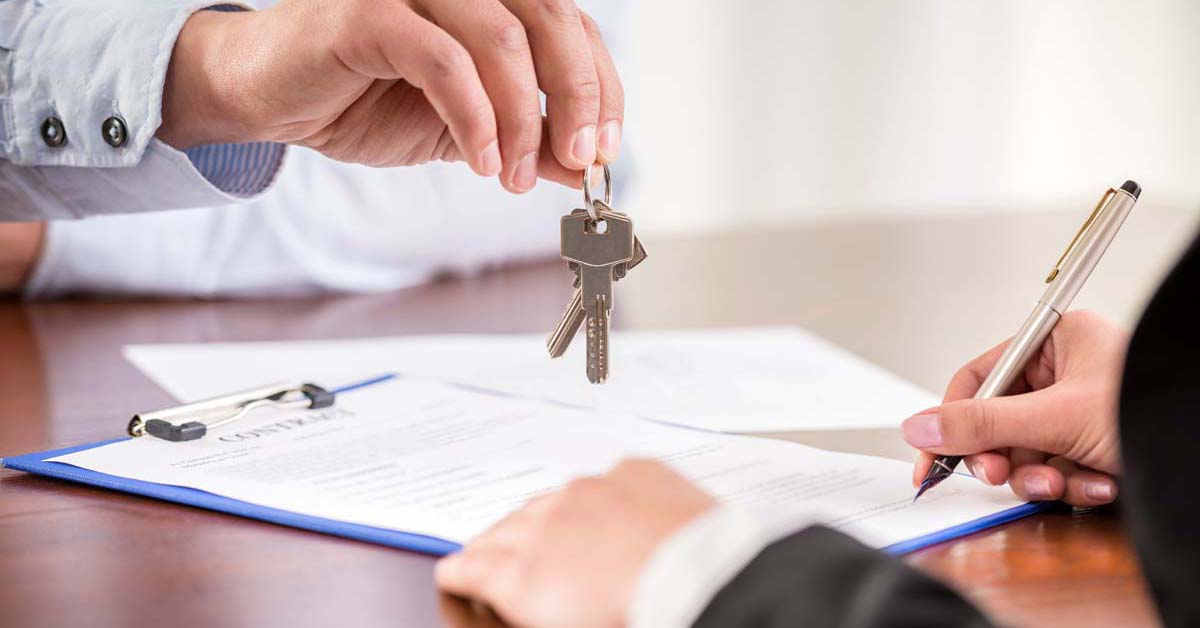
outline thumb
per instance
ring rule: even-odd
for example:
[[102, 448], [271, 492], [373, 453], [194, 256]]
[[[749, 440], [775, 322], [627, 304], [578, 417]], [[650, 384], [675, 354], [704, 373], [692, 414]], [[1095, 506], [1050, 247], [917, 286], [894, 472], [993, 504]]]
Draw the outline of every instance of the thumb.
[[902, 435], [911, 446], [926, 452], [943, 455], [968, 455], [1008, 447], [1027, 448], [1060, 455], [1071, 441], [1070, 426], [1064, 419], [1067, 413], [1058, 411], [1062, 404], [1057, 402], [1060, 395], [1054, 386], [1031, 393], [988, 399], [966, 399], [945, 404], [909, 418], [902, 423]]

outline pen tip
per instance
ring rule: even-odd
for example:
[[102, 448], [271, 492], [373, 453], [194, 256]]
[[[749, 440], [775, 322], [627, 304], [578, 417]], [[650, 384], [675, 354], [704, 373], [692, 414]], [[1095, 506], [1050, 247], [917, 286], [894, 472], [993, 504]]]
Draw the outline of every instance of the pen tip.
[[1139, 184], [1131, 180], [1127, 180], [1121, 187], [1120, 189], [1128, 193], [1136, 199], [1140, 197], [1141, 188]]
[[925, 493], [942, 482], [945, 478], [949, 476], [949, 473], [941, 473], [936, 469], [931, 469], [930, 472], [922, 482], [915, 495], [913, 501], [914, 503]]

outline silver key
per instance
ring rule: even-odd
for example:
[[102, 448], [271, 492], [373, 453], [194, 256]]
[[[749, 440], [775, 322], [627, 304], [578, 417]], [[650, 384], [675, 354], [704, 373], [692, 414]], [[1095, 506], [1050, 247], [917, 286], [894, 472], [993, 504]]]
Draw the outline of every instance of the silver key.
[[[566, 351], [586, 318], [586, 314], [582, 306], [582, 292], [580, 288], [580, 277], [578, 271], [578, 264], [571, 262], [569, 266], [571, 271], [575, 273], [574, 285], [575, 289], [571, 299], [559, 323], [547, 339], [547, 349], [551, 358], [561, 357]], [[614, 266], [613, 271], [613, 280], [617, 281], [625, 277], [628, 271], [642, 262], [648, 256], [640, 241], [635, 234], [634, 243], [635, 248], [634, 256], [630, 261]]]
[[[547, 349], [552, 359], [564, 354], [587, 316], [582, 307], [582, 297], [579, 264], [569, 261], [568, 267], [575, 275], [573, 284], [575, 288], [572, 298], [554, 331], [547, 337]], [[629, 270], [642, 262], [648, 256], [639, 239], [634, 235], [634, 257], [629, 261], [613, 266], [613, 280], [617, 281], [623, 278]], [[595, 211], [612, 211], [610, 207], [599, 200], [594, 200], [593, 205]], [[588, 213], [583, 209], [576, 209], [573, 214]]]
[[586, 318], [586, 313], [582, 306], [582, 290], [576, 286], [571, 300], [558, 324], [547, 339], [546, 346], [551, 358], [557, 358], [563, 355]]
[[618, 281], [622, 279], [626, 276], [627, 272], [638, 265], [647, 258], [647, 254], [639, 239], [635, 234], [634, 241], [634, 245], [635, 249], [633, 258], [628, 262], [614, 266], [614, 281]]
[[571, 213], [561, 218], [561, 256], [566, 260], [577, 264], [581, 295], [581, 304], [585, 314], [584, 324], [587, 337], [587, 375], [592, 384], [606, 381], [608, 370], [608, 336], [609, 316], [613, 303], [614, 266], [633, 260], [635, 249], [632, 222], [628, 217], [615, 212], [600, 210], [597, 214], [599, 221], [584, 213]]

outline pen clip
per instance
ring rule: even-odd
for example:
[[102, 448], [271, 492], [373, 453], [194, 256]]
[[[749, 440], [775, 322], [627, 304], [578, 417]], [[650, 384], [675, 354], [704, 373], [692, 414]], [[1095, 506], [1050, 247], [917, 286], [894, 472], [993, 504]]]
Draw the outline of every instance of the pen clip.
[[1065, 261], [1075, 249], [1082, 238], [1095, 222], [1111, 197], [1115, 195], [1116, 191], [1110, 188], [1104, 195], [1096, 206], [1093, 211], [1078, 231], [1061, 256], [1057, 261], [1044, 282], [1049, 285], [1058, 276]]

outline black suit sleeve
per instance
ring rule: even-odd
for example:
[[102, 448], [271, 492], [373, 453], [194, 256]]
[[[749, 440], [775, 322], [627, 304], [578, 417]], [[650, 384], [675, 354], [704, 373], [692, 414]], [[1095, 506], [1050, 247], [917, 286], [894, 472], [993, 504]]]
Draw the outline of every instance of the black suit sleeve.
[[1168, 277], [1147, 308], [1132, 339], [1127, 355], [1119, 408], [1124, 475], [1120, 495], [1124, 517], [1161, 614], [1166, 626], [1200, 626], [1200, 538], [1196, 529], [1200, 513], [1200, 425], [1200, 241], [1196, 241]]
[[797, 626], [863, 628], [900, 628], [981, 627], [990, 625], [982, 614], [950, 589], [911, 568], [898, 559], [871, 549], [842, 534], [826, 528], [817, 527], [804, 530], [767, 547], [713, 599], [695, 624], [696, 628], [780, 628]]

